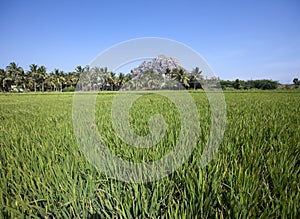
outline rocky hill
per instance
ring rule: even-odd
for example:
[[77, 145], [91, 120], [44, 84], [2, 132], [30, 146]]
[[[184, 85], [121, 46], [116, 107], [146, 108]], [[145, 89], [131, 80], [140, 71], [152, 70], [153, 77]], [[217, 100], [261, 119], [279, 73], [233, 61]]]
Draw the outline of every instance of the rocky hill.
[[138, 67], [131, 70], [131, 72], [134, 76], [138, 75], [147, 71], [151, 71], [159, 73], [165, 73], [168, 68], [171, 71], [176, 68], [181, 69], [183, 68], [180, 64], [179, 60], [174, 57], [168, 57], [163, 55], [159, 55], [159, 56], [155, 58], [150, 61], [145, 61], [141, 63]]

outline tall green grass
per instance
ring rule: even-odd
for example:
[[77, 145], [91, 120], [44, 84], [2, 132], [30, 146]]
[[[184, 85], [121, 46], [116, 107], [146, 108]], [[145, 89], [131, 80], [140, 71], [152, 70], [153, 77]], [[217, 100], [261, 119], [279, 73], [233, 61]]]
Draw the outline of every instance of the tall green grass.
[[[227, 124], [224, 139], [214, 160], [203, 168], [199, 168], [199, 158], [209, 136], [210, 126], [210, 108], [204, 92], [192, 92], [199, 114], [201, 124], [197, 146], [189, 160], [176, 171], [161, 180], [142, 184], [126, 183], [109, 178], [89, 163], [80, 149], [73, 132], [72, 115], [73, 93], [53, 94], [24, 94], [0, 95], [0, 218], [93, 218], [209, 218], [213, 217], [224, 218], [251, 218], [255, 217], [270, 218], [299, 218], [300, 188], [299, 184], [300, 132], [300, 92], [225, 92], [227, 107]], [[145, 149], [137, 150], [123, 143], [114, 131], [110, 119], [112, 102], [115, 93], [100, 93], [97, 99], [96, 110], [96, 124], [106, 146], [115, 154], [127, 160], [141, 161], [158, 159], [172, 149], [177, 140], [180, 124], [178, 111], [171, 102], [157, 95], [146, 95], [138, 100], [131, 108], [131, 124], [137, 134], [146, 135], [149, 131], [148, 120], [152, 114], [161, 113], [168, 124], [169, 129], [160, 143], [149, 150]]]

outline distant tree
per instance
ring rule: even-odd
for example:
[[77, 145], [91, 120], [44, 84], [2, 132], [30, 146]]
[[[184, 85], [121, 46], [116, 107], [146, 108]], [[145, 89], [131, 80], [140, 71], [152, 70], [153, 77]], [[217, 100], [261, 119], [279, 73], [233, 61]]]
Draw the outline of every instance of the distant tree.
[[227, 81], [223, 80], [222, 80], [221, 79], [220, 84], [222, 88], [222, 89], [226, 90], [225, 89], [229, 88], [233, 88], [233, 85], [234, 81], [226, 80]]
[[140, 77], [142, 84], [143, 89], [146, 89], [153, 90], [157, 89], [161, 87], [163, 78], [162, 74], [159, 73], [151, 70], [148, 70], [142, 74], [144, 75]]
[[123, 73], [119, 73], [117, 80], [117, 90], [119, 90], [125, 83], [125, 75]]
[[81, 67], [83, 66], [77, 66], [75, 69], [76, 72], [79, 73], [83, 73], [84, 72], [84, 68]]
[[131, 80], [132, 80], [132, 74], [131, 73], [127, 73], [124, 78], [125, 82], [125, 83]]
[[177, 81], [183, 86], [187, 88], [189, 87], [189, 78], [187, 76], [186, 72], [182, 69], [174, 69], [171, 74], [173, 79], [175, 79]]
[[241, 81], [238, 79], [237, 78], [233, 84], [233, 87], [236, 89], [241, 89]]
[[85, 69], [81, 66], [77, 66], [75, 69], [75, 74], [77, 75], [78, 79], [77, 87], [79, 90], [83, 90], [84, 83], [82, 79], [84, 76], [83, 74]]
[[100, 68], [100, 83], [102, 84], [102, 88], [100, 89], [105, 90], [111, 89], [110, 88], [110, 80], [114, 78], [108, 78], [110, 77], [109, 73], [110, 74], [107, 67], [103, 67], [105, 68]]
[[5, 70], [4, 69], [0, 69], [0, 91], [3, 92], [4, 90], [4, 86], [3, 82], [5, 78], [6, 74], [5, 76]]
[[167, 68], [164, 74], [165, 76], [163, 77], [172, 77], [171, 72], [172, 71], [168, 68]]
[[19, 82], [18, 79], [20, 75], [24, 71], [23, 68], [18, 66], [15, 62], [11, 62], [6, 68], [6, 75], [4, 80], [4, 84], [5, 90], [10, 91], [11, 91], [11, 87], [12, 85], [16, 85]]
[[37, 78], [37, 82], [41, 85], [41, 91], [44, 92], [45, 88], [46, 72], [46, 67], [44, 66], [40, 66], [37, 70], [38, 74]]
[[17, 84], [18, 86], [22, 86], [23, 90], [26, 92], [28, 82], [29, 78], [26, 72], [22, 69], [19, 73], [17, 77]]
[[39, 78], [38, 69], [38, 65], [34, 64], [32, 64], [29, 66], [30, 70], [28, 72], [29, 77], [30, 77], [33, 82], [34, 86], [34, 92], [38, 91], [37, 90], [37, 85]]
[[296, 85], [300, 85], [300, 80], [299, 82], [298, 78], [294, 78], [293, 81], [294, 84]]
[[95, 67], [91, 69], [89, 74], [89, 78], [91, 89], [93, 89], [95, 91], [99, 89], [100, 80], [101, 76], [101, 69], [99, 67]]
[[62, 91], [64, 82], [66, 81], [64, 76], [64, 72], [59, 70], [60, 69], [56, 69], [55, 67], [53, 74], [55, 81], [55, 90], [58, 91]]
[[202, 88], [201, 83], [202, 79], [203, 81], [202, 71], [198, 68], [200, 67], [197, 67], [192, 70], [192, 71], [189, 75], [189, 87], [193, 87], [194, 91], [197, 88]]
[[107, 79], [108, 84], [109, 86], [109, 90], [115, 90], [115, 86], [117, 82], [116, 75], [115, 73], [111, 72], [109, 72]]
[[250, 80], [245, 83], [246, 86], [250, 88], [262, 89], [263, 90], [276, 89], [279, 84], [277, 81], [268, 80], [264, 79], [265, 80]]
[[55, 79], [54, 73], [52, 72], [48, 74], [47, 74], [45, 79], [46, 89], [50, 89], [50, 91], [54, 91], [55, 89], [56, 84]]
[[79, 79], [79, 75], [75, 72], [69, 72], [65, 75], [66, 81], [66, 86], [69, 87], [73, 87], [75, 90], [75, 88], [77, 85]]

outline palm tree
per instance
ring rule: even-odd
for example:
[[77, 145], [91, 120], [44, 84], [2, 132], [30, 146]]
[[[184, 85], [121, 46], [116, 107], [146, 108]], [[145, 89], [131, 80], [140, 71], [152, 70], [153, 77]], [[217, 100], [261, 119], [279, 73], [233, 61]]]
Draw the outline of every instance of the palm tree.
[[54, 73], [52, 71], [51, 73], [47, 75], [45, 79], [45, 84], [46, 82], [47, 87], [50, 87], [50, 90], [53, 91], [54, 91], [54, 89], [56, 86]]
[[[172, 77], [171, 72], [172, 71], [168, 68], [167, 68], [165, 73], [164, 74], [164, 78], [169, 77], [169, 78]], [[164, 82], [165, 82], [165, 81], [164, 80]]]
[[92, 87], [94, 91], [95, 91], [99, 89], [100, 81], [101, 73], [101, 69], [99, 67], [95, 67], [91, 69], [89, 79], [90, 77], [90, 81], [91, 89]]
[[102, 68], [99, 70], [101, 71], [100, 75], [102, 86], [102, 90], [106, 90], [108, 85], [108, 82], [109, 78], [108, 80], [109, 75], [108, 68], [106, 67]]
[[65, 82], [64, 73], [65, 72], [61, 71], [60, 70], [55, 68], [53, 73], [55, 80], [55, 85], [56, 91], [62, 91], [63, 87], [63, 83]]
[[30, 70], [29, 69], [28, 73], [33, 81], [34, 85], [34, 92], [38, 91], [37, 90], [37, 85], [39, 77], [38, 70], [38, 65], [34, 64], [32, 64], [29, 66]]
[[117, 85], [117, 90], [119, 90], [125, 83], [125, 75], [123, 73], [119, 73], [117, 80], [116, 79]]
[[4, 69], [0, 69], [0, 91], [3, 92], [4, 90], [4, 86], [3, 82], [5, 78], [6, 74], [5, 75], [5, 70]]
[[76, 70], [79, 70], [80, 78], [80, 85], [79, 85], [81, 90], [89, 90], [91, 87], [91, 81], [90, 77], [91, 71], [90, 73], [90, 68], [88, 65], [86, 66], [82, 69], [81, 67], [78, 69]]
[[193, 69], [190, 75], [189, 80], [189, 84], [193, 84], [194, 89], [195, 91], [196, 87], [198, 87], [200, 83], [200, 88], [201, 86], [200, 82], [203, 80], [202, 71], [198, 68], [200, 67], [195, 67], [197, 68]]
[[123, 85], [124, 85], [122, 89], [133, 89], [134, 85], [133, 81], [132, 80], [132, 75], [131, 73], [127, 73], [124, 77], [123, 81]]
[[7, 73], [12, 77], [16, 77], [19, 73], [20, 72], [23, 70], [21, 66], [20, 68], [15, 62], [11, 62], [6, 68]]
[[44, 87], [46, 76], [46, 68], [45, 66], [41, 66], [37, 69], [38, 75], [38, 82], [41, 83], [42, 87], [42, 92], [44, 92]]
[[172, 72], [173, 79], [174, 79], [180, 83], [185, 87], [189, 87], [189, 78], [187, 76], [186, 72], [182, 69], [174, 69]]
[[75, 88], [79, 79], [79, 77], [77, 73], [75, 72], [70, 72], [65, 75], [66, 81], [66, 86], [70, 87], [74, 87]]
[[28, 82], [28, 77], [25, 71], [22, 69], [22, 71], [20, 71], [17, 77], [17, 85], [21, 85], [22, 86], [24, 91], [26, 91], [27, 86], [26, 85]]
[[83, 66], [77, 66], [75, 69], [76, 72], [79, 73], [83, 73], [84, 72], [84, 68], [81, 67]]
[[[149, 89], [151, 90], [156, 89], [162, 86], [162, 81], [163, 77], [160, 73], [152, 71], [153, 70], [146, 70], [141, 76], [141, 78], [143, 82], [143, 86], [145, 89]], [[164, 86], [164, 83], [163, 84]]]
[[[77, 85], [77, 89], [82, 90], [83, 88], [83, 84], [82, 79], [81, 79], [83, 75], [82, 75], [84, 72], [84, 68], [81, 67], [83, 66], [77, 66], [75, 69], [75, 74], [78, 78], [78, 80], [76, 83]], [[78, 82], [78, 85], [77, 83]]]
[[116, 78], [116, 77], [115, 73], [111, 72], [108, 73], [107, 81], [111, 90], [115, 90]]
[[11, 86], [15, 83], [16, 83], [20, 74], [22, 74], [23, 70], [23, 68], [18, 66], [15, 62], [11, 62], [6, 68], [6, 76], [4, 80], [2, 81], [4, 82], [3, 87], [5, 87], [9, 90], [11, 90]]

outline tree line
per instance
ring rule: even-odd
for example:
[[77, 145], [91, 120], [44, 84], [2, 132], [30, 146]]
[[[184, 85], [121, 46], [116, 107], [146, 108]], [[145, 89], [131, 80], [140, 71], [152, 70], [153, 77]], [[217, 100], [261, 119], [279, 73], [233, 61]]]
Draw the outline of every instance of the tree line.
[[278, 87], [279, 83], [279, 82], [271, 80], [265, 80], [267, 79], [261, 80], [251, 80], [245, 81], [237, 79], [234, 81], [228, 81], [230, 80], [224, 81], [225, 80], [220, 81], [221, 86], [224, 90], [225, 89], [231, 88], [239, 90], [243, 89], [247, 90], [248, 89], [259, 89], [266, 90], [275, 89]]
[[[47, 72], [45, 66], [39, 66], [35, 64], [31, 64], [28, 71], [24, 71], [24, 69], [16, 64], [15, 62], [11, 62], [5, 69], [0, 69], [0, 91], [5, 92], [19, 91], [23, 92], [32, 91], [36, 92], [39, 91], [41, 92], [52, 91], [60, 92], [65, 90], [68, 91], [73, 91], [79, 82], [80, 76], [92, 70], [98, 73], [105, 79], [105, 82], [101, 88], [102, 89], [108, 89], [108, 87], [112, 87], [121, 84], [126, 79], [123, 73], [116, 76], [116, 74], [107, 70], [107, 68], [98, 68], [90, 69], [89, 66], [84, 67], [80, 66], [77, 66], [74, 71], [69, 72], [65, 72], [60, 70], [56, 68], [51, 72]], [[90, 78], [93, 80], [99, 80], [96, 78]]]
[[[11, 62], [5, 69], [0, 69], [0, 92], [43, 92], [50, 91], [54, 92], [69, 91], [74, 91], [76, 87], [80, 90], [87, 91], [112, 90], [118, 90], [126, 84], [129, 87], [135, 88], [148, 86], [151, 89], [159, 80], [154, 81], [163, 75], [161, 74], [149, 71], [148, 71], [143, 74], [143, 78], [139, 75], [135, 75], [131, 72], [126, 74], [122, 73], [117, 74], [111, 71], [110, 72], [106, 66], [102, 68], [98, 67], [91, 68], [88, 66], [83, 67], [78, 65], [73, 72], [65, 72], [55, 68], [52, 72], [48, 73], [45, 66], [39, 66], [35, 64], [31, 64], [28, 71], [25, 71], [22, 67], [18, 66], [15, 62]], [[168, 78], [179, 82], [184, 87], [198, 89], [202, 88], [200, 82], [203, 78], [199, 69], [200, 68], [196, 68], [190, 73], [182, 69], [173, 69], [171, 72], [168, 68], [164, 74]], [[140, 83], [143, 81], [149, 83], [146, 85]]]
[[[118, 90], [125, 86], [136, 89], [140, 87], [152, 89], [156, 89], [161, 82], [162, 78], [175, 81], [185, 88], [188, 89], [202, 89], [206, 86], [213, 84], [217, 81], [219, 81], [222, 89], [251, 89], [253, 88], [266, 90], [269, 89], [277, 89], [279, 82], [271, 80], [253, 80], [245, 81], [237, 79], [233, 81], [218, 80], [220, 78], [204, 78], [201, 70], [197, 67], [190, 72], [188, 72], [183, 69], [173, 69], [172, 71], [168, 69], [163, 73], [147, 71], [139, 75], [135, 75], [131, 72], [126, 74], [122, 73], [117, 74], [108, 70], [106, 66], [102, 68], [98, 67], [91, 68], [88, 66], [77, 66], [74, 71], [69, 72], [65, 72], [55, 68], [52, 72], [47, 72], [47, 68], [44, 66], [39, 66], [35, 64], [31, 64], [28, 71], [25, 71], [22, 67], [18, 66], [15, 62], [11, 62], [5, 69], [0, 69], [0, 92], [43, 92], [50, 91], [55, 92], [70, 91], [74, 91], [76, 87], [80, 90], [87, 91], [114, 90]], [[295, 85], [300, 84], [299, 80], [295, 77], [294, 81]], [[173, 87], [167, 83], [163, 85], [167, 89]]]

